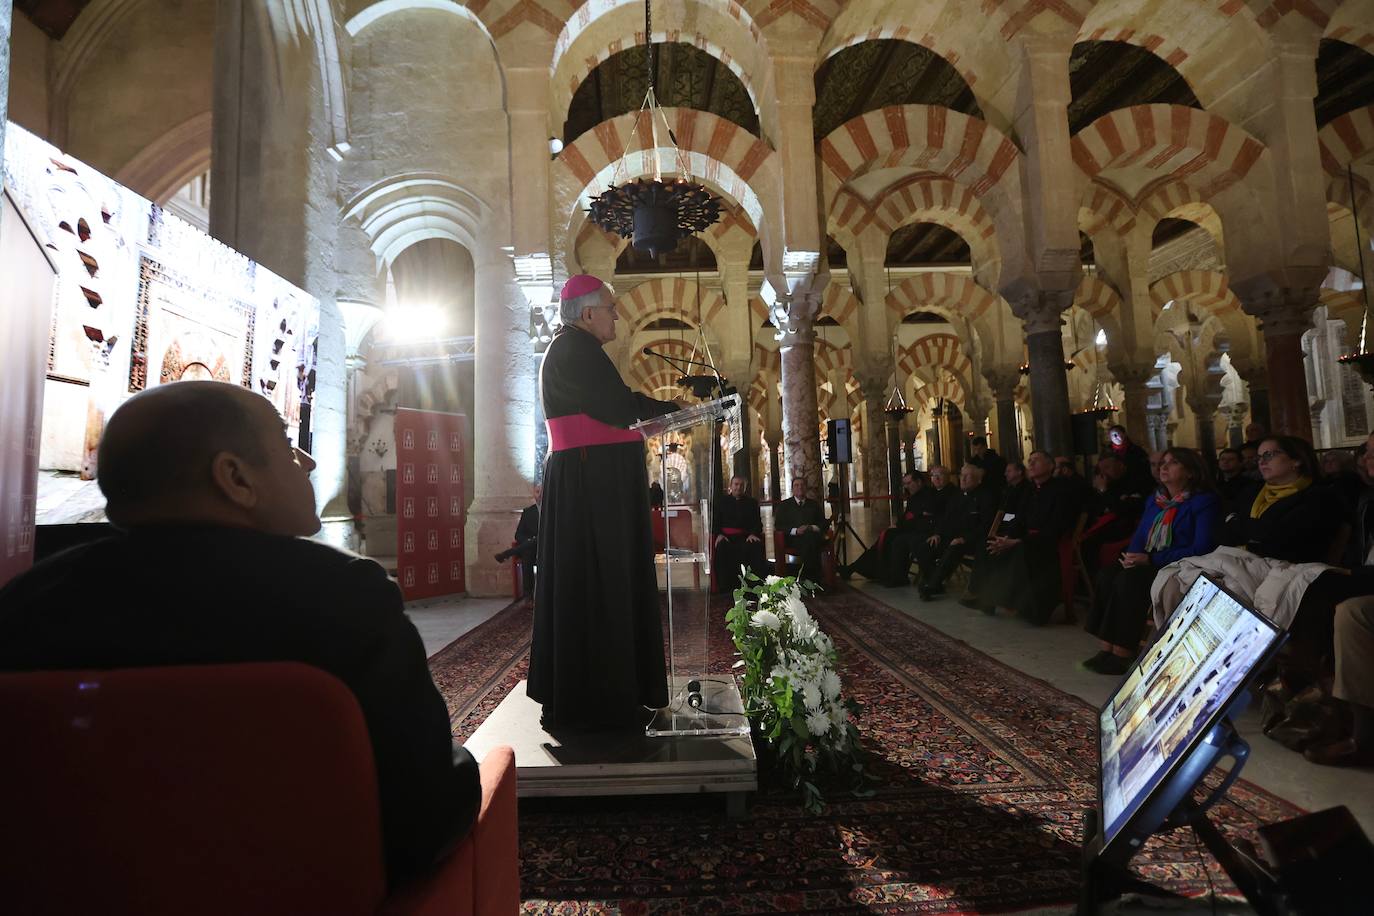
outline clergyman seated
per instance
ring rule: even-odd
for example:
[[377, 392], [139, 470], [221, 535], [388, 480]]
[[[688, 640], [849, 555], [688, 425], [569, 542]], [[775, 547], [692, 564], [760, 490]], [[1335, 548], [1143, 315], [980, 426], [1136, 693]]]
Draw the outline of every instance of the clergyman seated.
[[128, 400], [111, 415], [98, 452], [99, 482], [116, 535], [59, 553], [39, 563], [0, 591], [0, 671], [63, 670], [288, 661], [313, 665], [339, 678], [355, 694], [364, 716], [375, 756], [388, 880], [393, 887], [426, 871], [471, 827], [480, 801], [479, 767], [468, 752], [452, 742], [446, 705], [430, 677], [421, 637], [403, 612], [402, 594], [376, 562], [304, 538], [321, 528], [309, 475], [315, 464], [307, 453], [293, 447], [271, 402], [241, 387], [220, 382], [188, 381], [154, 387]]

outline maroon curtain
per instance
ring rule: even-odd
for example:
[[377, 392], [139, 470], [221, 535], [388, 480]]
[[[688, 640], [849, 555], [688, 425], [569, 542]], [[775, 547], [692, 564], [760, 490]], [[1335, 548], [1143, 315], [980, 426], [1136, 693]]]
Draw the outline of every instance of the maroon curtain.
[[464, 415], [402, 408], [397, 410], [395, 424], [397, 472], [396, 495], [398, 552], [396, 573], [406, 601], [465, 592], [464, 545], [465, 506], [463, 481]]

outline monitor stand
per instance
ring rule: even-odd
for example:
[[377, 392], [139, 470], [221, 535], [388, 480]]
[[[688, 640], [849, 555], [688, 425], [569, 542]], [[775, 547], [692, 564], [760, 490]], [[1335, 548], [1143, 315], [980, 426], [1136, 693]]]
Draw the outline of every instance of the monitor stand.
[[[1248, 744], [1236, 730], [1231, 719], [1248, 705], [1248, 691], [1241, 691], [1205, 739], [1198, 742], [1188, 756], [1156, 790], [1182, 799], [1149, 834], [1153, 835], [1184, 827], [1191, 827], [1259, 916], [1284, 916], [1280, 893], [1276, 878], [1259, 864], [1257, 851], [1248, 843], [1241, 849], [1227, 840], [1206, 815], [1209, 809], [1224, 796], [1239, 775], [1251, 751]], [[1182, 900], [1182, 895], [1159, 888], [1128, 873], [1127, 867], [1139, 845], [1124, 857], [1101, 858], [1099, 814], [1095, 807], [1085, 814], [1084, 854], [1078, 916], [1093, 916], [1101, 904], [1132, 892], [1160, 898]], [[1221, 783], [1203, 801], [1194, 801], [1196, 790], [1222, 757], [1231, 757], [1234, 763]]]

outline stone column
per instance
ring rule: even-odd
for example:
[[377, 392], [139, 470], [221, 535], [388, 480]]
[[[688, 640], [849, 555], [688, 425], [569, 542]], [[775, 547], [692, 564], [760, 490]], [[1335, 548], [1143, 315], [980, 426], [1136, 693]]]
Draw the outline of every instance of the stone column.
[[1312, 429], [1302, 339], [1303, 334], [1311, 328], [1311, 313], [1318, 303], [1317, 289], [1280, 287], [1266, 276], [1249, 282], [1233, 285], [1245, 311], [1261, 321], [1265, 345], [1271, 434], [1291, 434], [1311, 441]]
[[791, 475], [802, 474], [807, 482], [808, 495], [812, 498], [823, 498], [822, 470], [818, 432], [819, 418], [817, 405], [814, 342], [816, 333], [809, 317], [796, 322], [780, 343], [782, 382], [782, 427], [785, 444], [785, 454]]
[[930, 446], [923, 462], [927, 471], [933, 466], [942, 462], [944, 447], [943, 422], [945, 418], [945, 409], [937, 406], [933, 411], [931, 429], [927, 439]]
[[1272, 428], [1268, 386], [1269, 379], [1267, 366], [1256, 364], [1243, 365], [1236, 363], [1237, 372], [1246, 383], [1249, 395], [1249, 410], [1251, 422], [1259, 423], [1267, 429]]
[[1148, 368], [1126, 367], [1113, 367], [1111, 371], [1124, 390], [1125, 427], [1132, 441], [1143, 444], [1148, 441], [1148, 424], [1149, 382], [1154, 376], [1156, 371], [1153, 366]]
[[768, 430], [765, 440], [768, 452], [770, 483], [771, 489], [769, 495], [770, 501], [775, 502], [784, 497], [781, 489], [782, 485], [781, 470], [778, 455], [778, 448], [782, 441], [782, 434], [781, 429]]
[[[874, 372], [860, 375], [858, 379], [865, 409], [865, 425], [863, 475], [865, 497], [871, 499], [890, 495], [886, 455], [888, 451], [890, 436], [886, 429], [887, 419], [884, 409], [888, 392], [887, 375]], [[881, 506], [877, 503], [870, 503], [875, 510]]]
[[1205, 398], [1198, 398], [1188, 400], [1189, 407], [1193, 410], [1197, 426], [1198, 450], [1205, 456], [1215, 456], [1217, 449], [1215, 430], [1216, 407]]
[[1017, 426], [1015, 398], [1015, 389], [1022, 379], [1017, 369], [1000, 369], [990, 371], [984, 375], [991, 388], [995, 400], [997, 425], [993, 448], [1008, 461], [1020, 459], [1020, 438]]
[[[902, 440], [902, 419], [889, 416], [884, 425], [887, 441], [886, 454], [887, 492], [893, 496], [901, 492], [901, 479], [904, 471], [901, 460]], [[891, 498], [888, 502], [888, 509], [893, 524], [895, 524], [900, 514], [900, 510], [896, 500]], [[874, 515], [875, 519], [880, 516], [875, 510]]]
[[964, 418], [962, 413], [956, 405], [947, 403], [946, 407], [947, 427], [947, 434], [944, 452], [944, 460], [939, 462], [947, 467], [957, 468], [961, 463], [964, 452]]
[[492, 556], [509, 545], [518, 510], [529, 503], [529, 481], [533, 480], [535, 391], [531, 349], [528, 334], [530, 304], [517, 282], [512, 259], [491, 244], [486, 252], [474, 252], [476, 337], [474, 443], [474, 499], [468, 515], [465, 540], [468, 593], [480, 596], [506, 595], [510, 587], [509, 568], [495, 562]]
[[12, 0], [0, 0], [0, 151], [3, 151], [5, 127], [7, 120], [7, 111], [10, 59], [10, 38], [12, 15]]
[[1024, 322], [1030, 366], [1031, 400], [1036, 447], [1054, 454], [1071, 454], [1072, 444], [1067, 380], [1061, 328], [1062, 300], [1066, 297], [1059, 293], [1041, 293], [1035, 303], [1023, 303], [1023, 313], [1018, 315]]

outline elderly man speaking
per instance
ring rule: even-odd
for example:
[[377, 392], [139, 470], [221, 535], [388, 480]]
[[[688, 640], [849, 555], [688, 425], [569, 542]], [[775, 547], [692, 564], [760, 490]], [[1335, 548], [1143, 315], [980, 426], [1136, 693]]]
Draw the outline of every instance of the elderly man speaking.
[[646, 709], [666, 706], [667, 696], [662, 624], [653, 558], [645, 451], [641, 434], [626, 428], [635, 422], [675, 411], [679, 404], [652, 399], [627, 387], [602, 347], [616, 338], [617, 313], [611, 290], [594, 276], [572, 276], [561, 292], [560, 315], [563, 323], [546, 352], [540, 376], [541, 397], [549, 433], [550, 451], [545, 468], [532, 647], [527, 692], [542, 705], [545, 729], [612, 729], [642, 726], [650, 719]]

